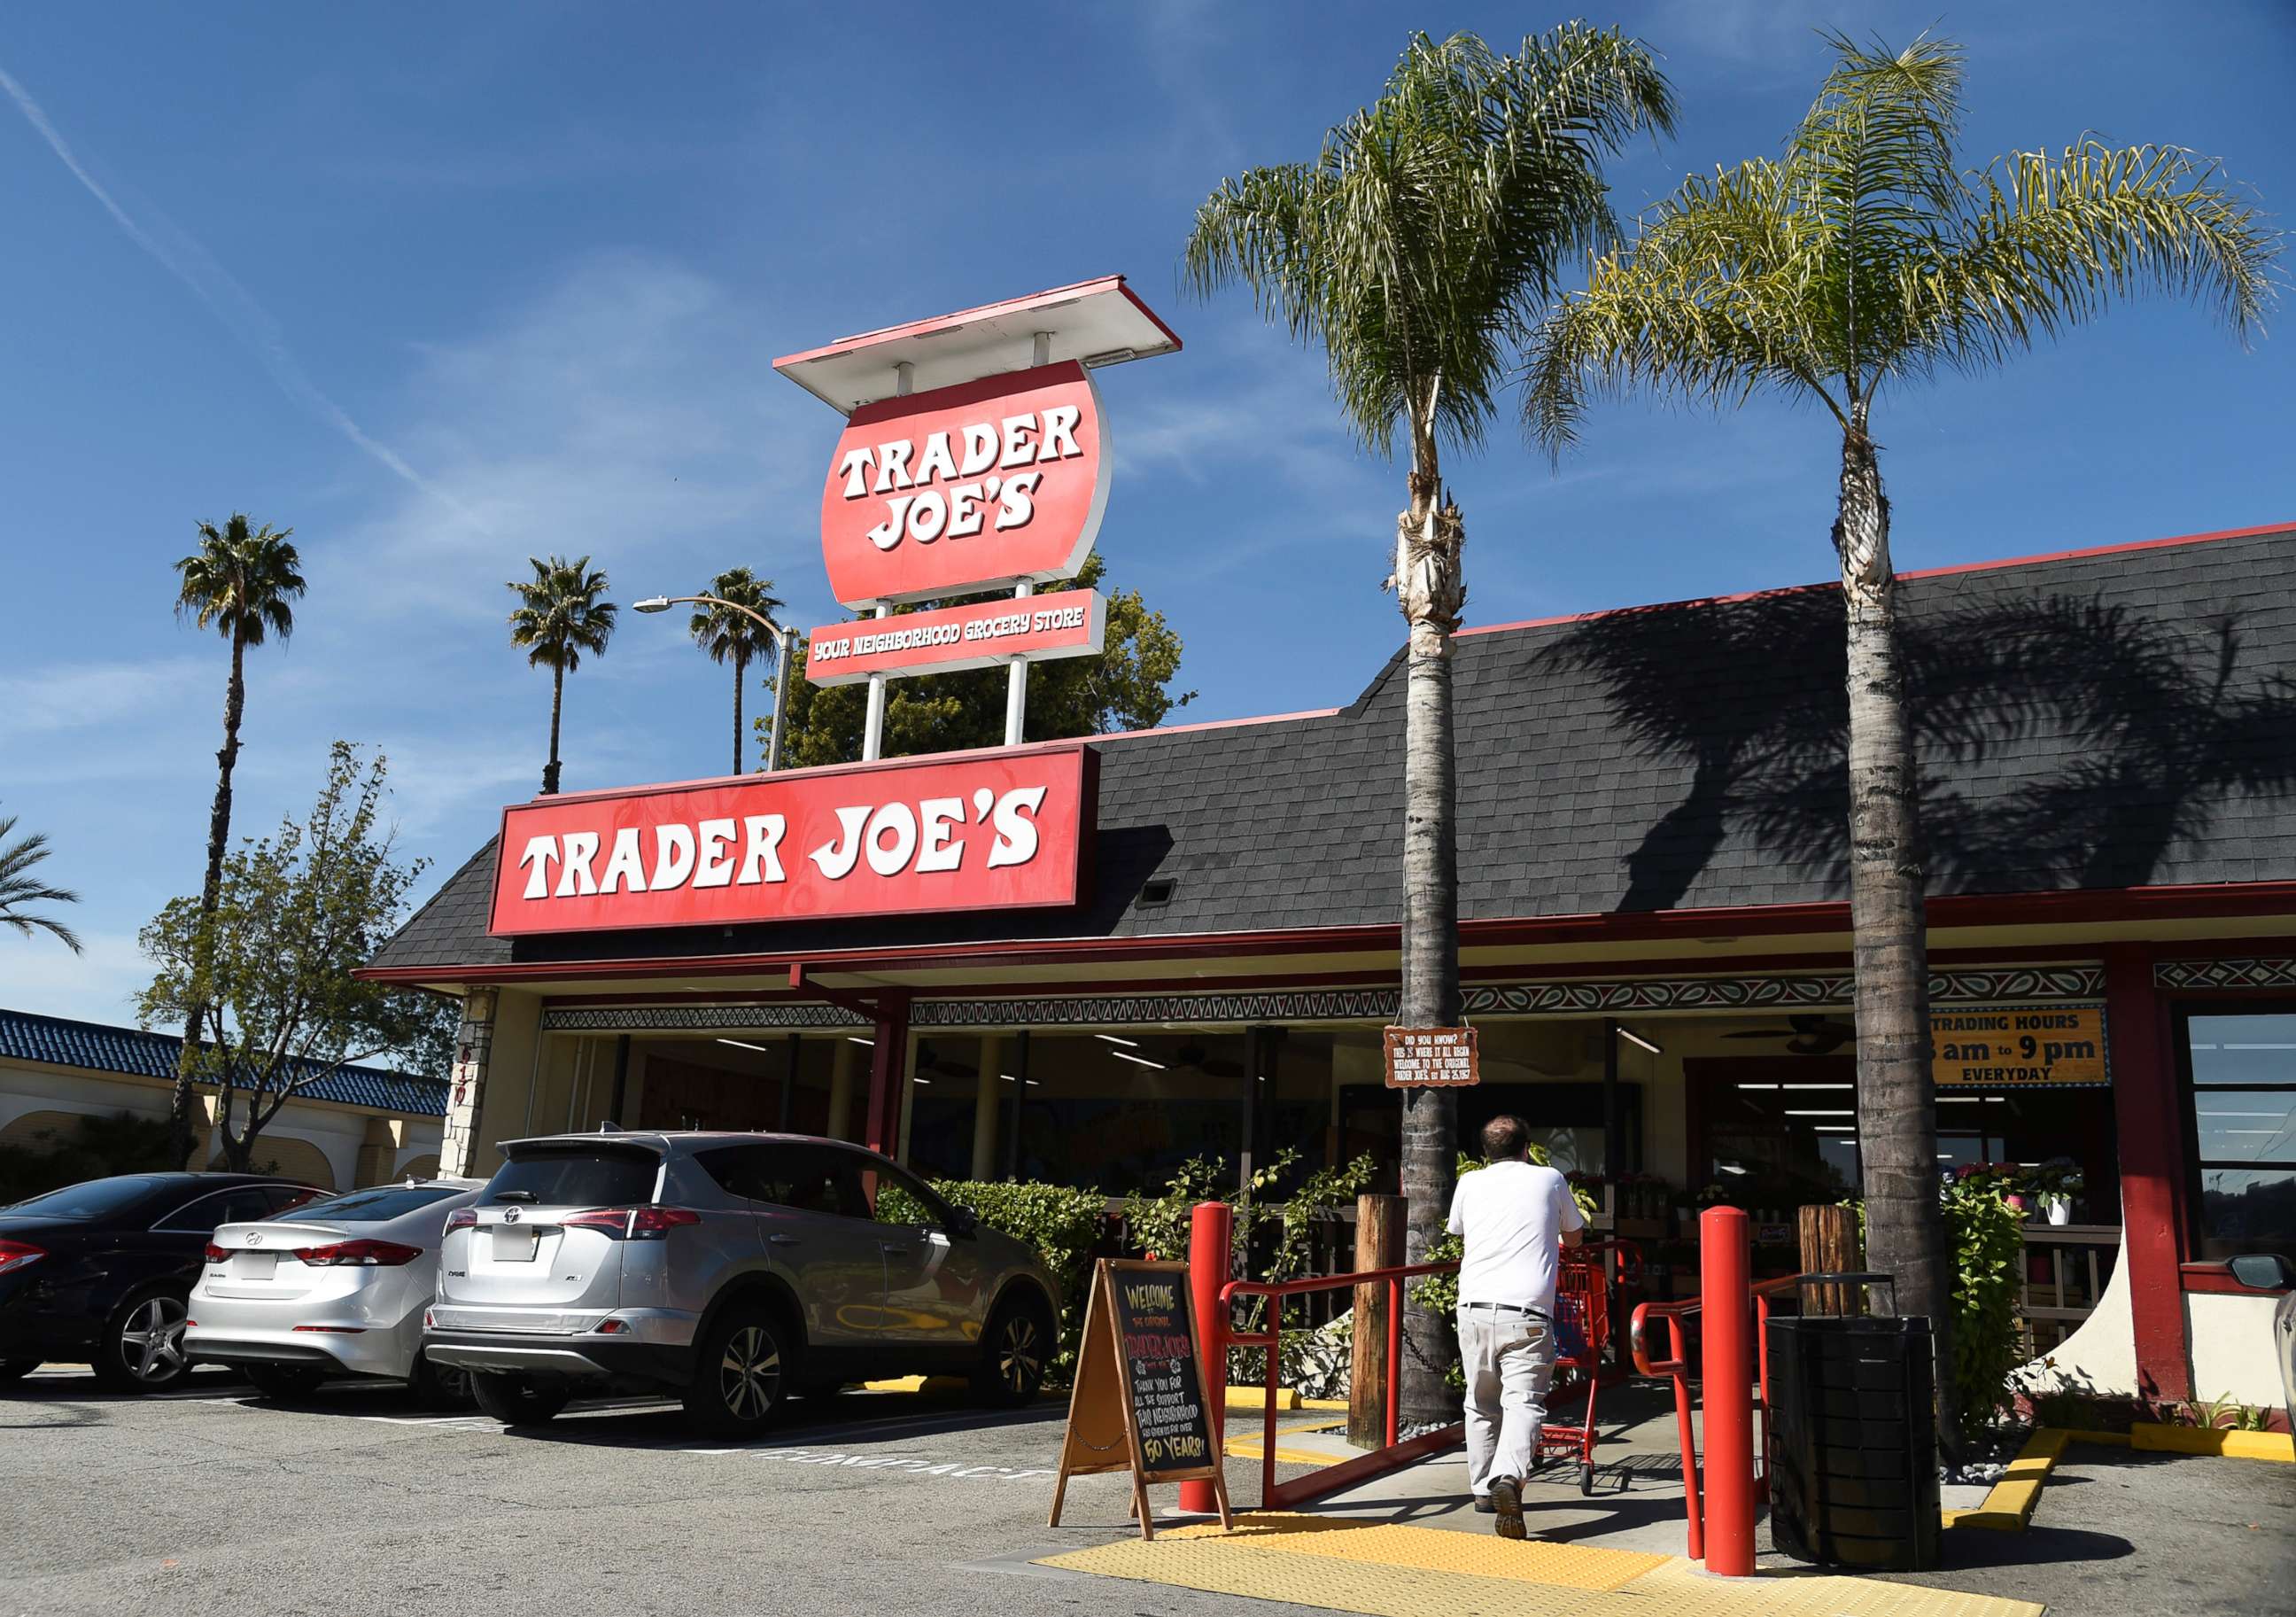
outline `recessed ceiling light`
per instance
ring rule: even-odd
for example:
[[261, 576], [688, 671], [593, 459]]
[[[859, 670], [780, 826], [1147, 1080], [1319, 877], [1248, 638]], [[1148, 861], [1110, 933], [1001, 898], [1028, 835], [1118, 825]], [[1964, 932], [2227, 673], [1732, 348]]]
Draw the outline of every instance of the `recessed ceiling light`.
[[1130, 1048], [1139, 1047], [1139, 1041], [1104, 1033], [1098, 1033], [1094, 1036], [1103, 1041]]
[[1846, 1109], [1833, 1110], [1807, 1110], [1785, 1109], [1784, 1114], [1790, 1117], [1849, 1117], [1856, 1115], [1854, 1111]]
[[1619, 1037], [1652, 1055], [1662, 1055], [1663, 1051], [1660, 1046], [1623, 1026], [1616, 1028]]
[[715, 1042], [764, 1053], [771, 1053], [770, 1047], [742, 1040], [720, 1037]]
[[1115, 1058], [1157, 1070], [1167, 1070], [1164, 1063], [1158, 1063], [1149, 1059], [1129, 1055], [1120, 1049], [1110, 1052]]
[[849, 1042], [865, 1047], [873, 1047], [873, 1039], [858, 1036], [848, 1036]]

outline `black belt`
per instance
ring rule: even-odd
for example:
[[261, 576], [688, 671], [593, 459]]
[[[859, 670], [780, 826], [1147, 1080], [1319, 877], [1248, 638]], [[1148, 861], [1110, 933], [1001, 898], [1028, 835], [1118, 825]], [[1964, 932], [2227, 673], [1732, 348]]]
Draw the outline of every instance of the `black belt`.
[[1470, 1301], [1458, 1304], [1463, 1309], [1474, 1309], [1516, 1313], [1553, 1323], [1551, 1315], [1538, 1309], [1524, 1306], [1493, 1302]]

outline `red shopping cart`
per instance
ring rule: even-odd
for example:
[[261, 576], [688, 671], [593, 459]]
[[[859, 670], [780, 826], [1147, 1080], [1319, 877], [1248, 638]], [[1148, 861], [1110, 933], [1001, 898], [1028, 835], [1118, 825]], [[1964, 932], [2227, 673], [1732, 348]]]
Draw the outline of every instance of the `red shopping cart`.
[[1540, 1431], [1538, 1457], [1557, 1454], [1577, 1458], [1581, 1495], [1592, 1493], [1595, 1475], [1596, 1398], [1603, 1356], [1611, 1342], [1611, 1286], [1631, 1285], [1640, 1275], [1639, 1252], [1628, 1242], [1610, 1240], [1586, 1242], [1562, 1252], [1558, 1275], [1555, 1317], [1556, 1349], [1555, 1375], [1547, 1397], [1551, 1410], [1562, 1396], [1584, 1383], [1587, 1400], [1581, 1424], [1562, 1425], [1551, 1420]]

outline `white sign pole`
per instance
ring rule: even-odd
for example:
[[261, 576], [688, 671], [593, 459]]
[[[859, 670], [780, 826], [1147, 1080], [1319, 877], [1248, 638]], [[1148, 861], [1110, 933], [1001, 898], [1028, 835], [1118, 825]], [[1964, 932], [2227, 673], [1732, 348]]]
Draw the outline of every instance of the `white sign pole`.
[[[1024, 739], [1026, 699], [1029, 659], [1018, 655], [1009, 664], [1004, 742], [1007, 746], [1019, 746]], [[1032, 334], [1032, 367], [1042, 367], [1051, 363], [1052, 332], [1038, 332]], [[1015, 600], [1026, 599], [1033, 594], [1034, 580], [1023, 579], [1016, 586]]]
[[[881, 673], [872, 675], [868, 682], [862, 761], [880, 760], [888, 692], [888, 677]], [[895, 365], [897, 396], [908, 396], [913, 390], [914, 365], [906, 361]], [[873, 616], [881, 620], [890, 614], [890, 603], [880, 601], [873, 609]]]

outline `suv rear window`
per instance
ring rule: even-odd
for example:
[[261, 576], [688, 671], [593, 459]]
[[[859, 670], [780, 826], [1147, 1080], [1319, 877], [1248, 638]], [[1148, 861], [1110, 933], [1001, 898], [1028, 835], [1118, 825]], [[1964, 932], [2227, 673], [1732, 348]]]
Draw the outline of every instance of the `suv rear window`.
[[585, 1146], [524, 1150], [501, 1168], [489, 1181], [482, 1201], [491, 1204], [506, 1197], [545, 1206], [600, 1207], [642, 1205], [651, 1202], [659, 1173], [660, 1160], [651, 1153]]

